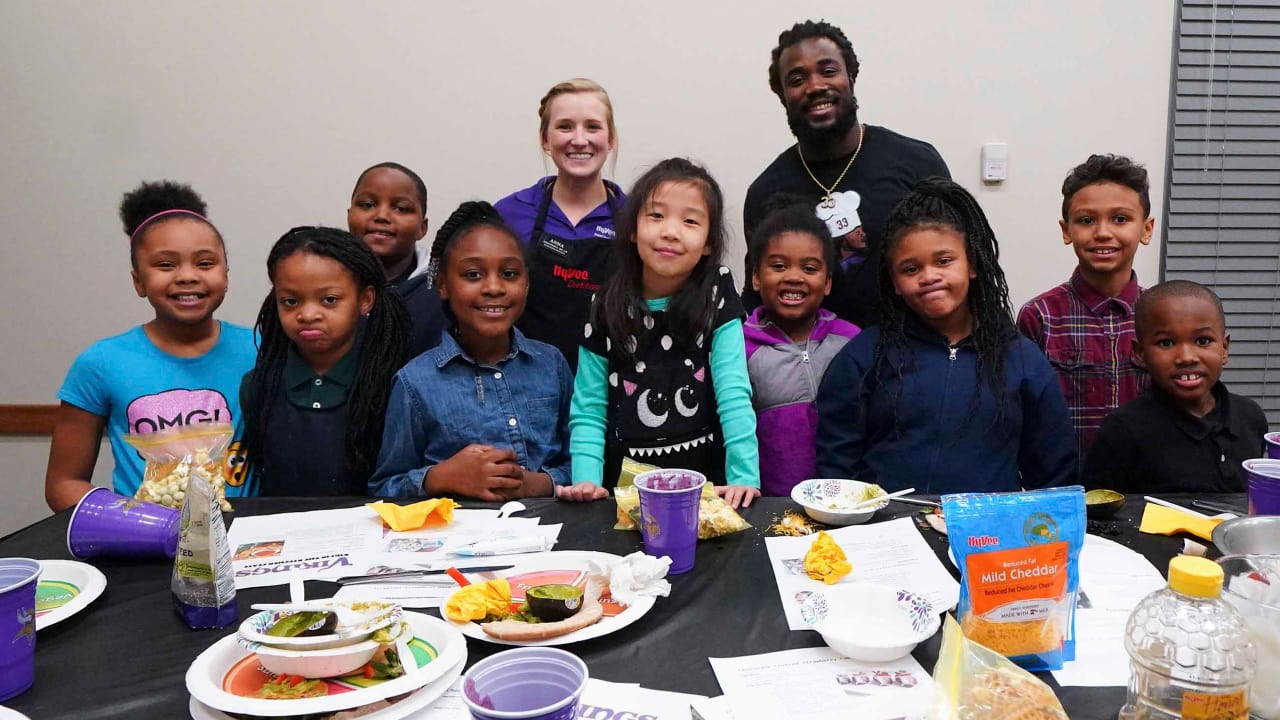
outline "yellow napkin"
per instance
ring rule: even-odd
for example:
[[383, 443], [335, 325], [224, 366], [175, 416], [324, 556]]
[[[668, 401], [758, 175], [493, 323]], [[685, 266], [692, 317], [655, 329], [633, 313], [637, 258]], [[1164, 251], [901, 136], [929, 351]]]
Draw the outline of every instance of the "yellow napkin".
[[455, 592], [446, 602], [444, 611], [447, 618], [456, 622], [467, 622], [481, 620], [491, 615], [506, 615], [510, 610], [511, 596], [509, 583], [504, 577], [469, 585]]
[[1145, 508], [1141, 523], [1139, 528], [1140, 532], [1151, 534], [1172, 535], [1180, 531], [1189, 533], [1211, 542], [1213, 529], [1222, 522], [1222, 518], [1202, 518], [1177, 510], [1148, 502]]
[[367, 505], [375, 510], [386, 524], [394, 531], [406, 531], [429, 527], [437, 527], [447, 525], [451, 522], [453, 510], [462, 506], [448, 498], [436, 498], [404, 506], [379, 501]]
[[837, 582], [843, 577], [851, 572], [851, 565], [842, 549], [825, 531], [821, 531], [803, 559], [806, 572], [811, 579], [820, 580], [829, 585]]

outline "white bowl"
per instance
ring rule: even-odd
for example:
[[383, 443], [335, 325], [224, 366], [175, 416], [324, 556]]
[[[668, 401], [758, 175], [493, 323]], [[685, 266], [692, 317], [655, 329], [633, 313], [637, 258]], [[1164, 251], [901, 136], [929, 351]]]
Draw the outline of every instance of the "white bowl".
[[851, 582], [837, 584], [816, 592], [806, 599], [802, 615], [832, 649], [851, 659], [867, 662], [886, 662], [905, 657], [922, 641], [938, 632], [941, 620], [927, 600], [909, 591], [871, 583]]
[[815, 478], [803, 481], [794, 486], [791, 492], [791, 499], [802, 506], [810, 517], [824, 524], [841, 526], [863, 523], [870, 519], [876, 511], [886, 506], [889, 501], [884, 500], [861, 511], [853, 512], [849, 509], [864, 501], [864, 494], [870, 484], [855, 480]]
[[[298, 675], [310, 679], [317, 679], [347, 675], [363, 667], [376, 653], [383, 644], [372, 640], [366, 640], [340, 647], [313, 649], [288, 649], [255, 643], [245, 643], [257, 655], [262, 667], [274, 674]], [[409, 629], [407, 624], [402, 623], [393, 628], [393, 639]]]

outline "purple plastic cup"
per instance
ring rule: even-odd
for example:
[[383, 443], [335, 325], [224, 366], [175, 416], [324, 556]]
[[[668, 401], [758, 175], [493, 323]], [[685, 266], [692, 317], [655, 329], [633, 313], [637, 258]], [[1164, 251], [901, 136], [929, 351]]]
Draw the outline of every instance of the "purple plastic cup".
[[1246, 473], [1250, 515], [1280, 515], [1280, 459], [1252, 459], [1243, 461], [1242, 465]]
[[680, 469], [660, 469], [644, 472], [636, 477], [634, 482], [639, 494], [641, 514], [641, 531], [644, 539], [645, 553], [655, 557], [667, 556], [672, 560], [668, 575], [682, 574], [693, 568], [697, 541], [699, 508], [703, 485], [707, 482], [705, 476], [695, 471]]
[[73, 512], [67, 531], [67, 547], [74, 557], [83, 559], [99, 555], [108, 555], [132, 557], [174, 557], [177, 548], [181, 514], [179, 510], [119, 495], [105, 488], [95, 488], [81, 499]]
[[566, 651], [548, 647], [522, 647], [498, 653], [476, 663], [464, 676], [463, 697], [472, 717], [478, 720], [573, 720], [577, 712], [579, 701], [588, 679], [588, 668], [580, 658]]
[[1263, 435], [1266, 448], [1266, 454], [1268, 459], [1280, 459], [1280, 432], [1269, 432]]
[[0, 558], [0, 703], [22, 693], [32, 686], [34, 679], [34, 654], [36, 638], [36, 587], [41, 568], [39, 561], [23, 558]]

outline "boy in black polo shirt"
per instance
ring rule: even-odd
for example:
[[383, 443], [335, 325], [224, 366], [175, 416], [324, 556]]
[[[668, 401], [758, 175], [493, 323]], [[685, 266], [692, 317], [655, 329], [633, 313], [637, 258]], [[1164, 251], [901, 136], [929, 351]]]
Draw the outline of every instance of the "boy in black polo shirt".
[[1145, 291], [1135, 306], [1136, 339], [1133, 344], [1133, 358], [1150, 372], [1152, 388], [1110, 414], [1103, 422], [1083, 467], [1083, 483], [1090, 488], [1105, 488], [1123, 492], [1245, 492], [1242, 460], [1262, 457], [1267, 421], [1259, 405], [1250, 399], [1229, 393], [1219, 378], [1227, 358], [1229, 342], [1221, 300], [1208, 287], [1192, 282], [1174, 279]]

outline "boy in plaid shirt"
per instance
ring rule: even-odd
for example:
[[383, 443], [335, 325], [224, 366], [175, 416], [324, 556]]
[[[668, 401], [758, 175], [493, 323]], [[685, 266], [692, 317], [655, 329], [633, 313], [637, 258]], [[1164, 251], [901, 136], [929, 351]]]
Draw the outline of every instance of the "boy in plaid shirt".
[[1104, 418], [1111, 411], [1137, 397], [1149, 384], [1146, 372], [1133, 363], [1134, 307], [1141, 290], [1132, 266], [1138, 246], [1149, 244], [1155, 223], [1150, 211], [1149, 187], [1146, 169], [1123, 156], [1092, 155], [1086, 162], [1074, 168], [1063, 183], [1062, 218], [1059, 223], [1064, 244], [1072, 246], [1080, 262], [1068, 281], [1030, 300], [1018, 313], [1018, 330], [1042, 348], [1057, 374], [1076, 429], [1079, 456], [1083, 458]]

